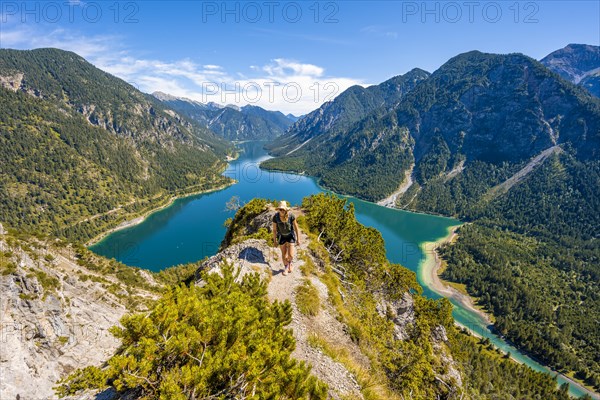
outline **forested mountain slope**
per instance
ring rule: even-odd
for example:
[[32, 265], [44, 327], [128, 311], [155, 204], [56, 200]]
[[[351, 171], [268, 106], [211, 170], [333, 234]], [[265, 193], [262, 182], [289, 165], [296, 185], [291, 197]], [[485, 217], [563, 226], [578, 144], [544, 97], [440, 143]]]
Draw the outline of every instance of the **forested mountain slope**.
[[133, 86], [96, 68], [74, 53], [53, 49], [23, 51], [0, 49], [0, 157], [3, 166], [0, 172], [0, 219], [10, 227], [32, 231], [38, 231], [85, 241], [130, 216], [163, 203], [176, 194], [204, 190], [225, 184], [227, 180], [219, 175], [225, 166], [224, 157], [233, 151], [229, 144], [202, 126], [167, 109], [157, 100], [136, 90]]
[[281, 156], [293, 153], [297, 156], [310, 154], [311, 145], [301, 151], [299, 147], [309, 140], [316, 140], [326, 141], [331, 136], [345, 131], [354, 123], [360, 120], [375, 110], [392, 108], [396, 106], [406, 94], [413, 90], [415, 86], [429, 76], [428, 72], [415, 68], [404, 75], [400, 75], [390, 79], [378, 85], [374, 85], [366, 88], [359, 86], [353, 86], [342, 93], [333, 100], [324, 104], [318, 109], [304, 116], [291, 126], [286, 134], [267, 146], [273, 155]]
[[597, 328], [600, 317], [599, 281], [600, 195], [596, 188], [600, 186], [600, 102], [584, 89], [560, 77], [535, 60], [520, 54], [498, 55], [470, 52], [454, 57], [417, 86], [392, 110], [381, 108], [339, 132], [316, 136], [295, 152], [272, 159], [262, 164], [268, 168], [302, 171], [318, 176], [323, 184], [337, 191], [376, 201], [390, 194], [403, 183], [407, 176], [411, 178], [398, 196], [396, 205], [401, 208], [455, 216], [474, 223], [464, 227], [458, 243], [446, 251], [448, 266], [444, 277], [467, 284], [467, 288], [496, 318], [496, 326], [502, 334], [552, 367], [577, 373], [577, 377], [598, 388], [600, 384], [600, 339]]
[[[428, 78], [416, 85], [391, 111], [385, 107], [379, 107], [361, 120], [323, 134], [321, 128], [309, 126], [299, 132], [290, 131], [271, 146], [273, 154], [279, 156], [262, 164], [267, 168], [301, 171], [320, 177], [323, 184], [336, 190], [372, 200], [378, 200], [388, 195], [398, 187], [404, 178], [406, 170], [415, 164], [414, 175], [417, 185], [406, 194], [413, 195], [418, 187], [455, 169], [466, 170], [481, 163], [502, 169], [503, 163], [512, 164], [510, 172], [515, 172], [521, 163], [556, 144], [569, 143], [577, 149], [579, 158], [591, 159], [598, 156], [600, 139], [599, 127], [600, 103], [585, 91], [557, 77], [535, 60], [519, 54], [497, 55], [472, 52], [460, 55], [450, 60]], [[289, 146], [276, 147], [287, 140], [296, 142], [298, 137], [310, 141], [294, 151], [288, 153]], [[306, 116], [293, 126], [307, 125], [310, 120]], [[361, 179], [363, 175], [371, 176], [375, 181], [368, 184]]]

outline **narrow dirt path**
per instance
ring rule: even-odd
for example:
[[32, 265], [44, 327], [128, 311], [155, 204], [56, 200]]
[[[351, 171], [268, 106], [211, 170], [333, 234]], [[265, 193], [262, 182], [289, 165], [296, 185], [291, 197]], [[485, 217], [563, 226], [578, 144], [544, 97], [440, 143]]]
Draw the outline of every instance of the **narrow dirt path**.
[[[334, 360], [325, 354], [319, 349], [309, 344], [311, 334], [330, 343], [343, 346], [354, 350], [355, 354], [360, 354], [360, 351], [344, 331], [344, 327], [335, 317], [335, 312], [328, 299], [328, 288], [315, 276], [307, 277], [302, 274], [300, 267], [306, 262], [298, 257], [300, 252], [307, 252], [309, 239], [307, 235], [300, 231], [300, 245], [297, 245], [291, 274], [283, 275], [283, 264], [279, 248], [272, 248], [267, 260], [271, 268], [272, 277], [268, 287], [268, 297], [273, 301], [283, 301], [288, 300], [292, 305], [292, 321], [289, 327], [293, 330], [296, 341], [296, 347], [292, 355], [295, 359], [309, 363], [312, 367], [313, 374], [328, 384], [330, 388], [330, 396], [335, 400], [344, 398], [363, 399], [360, 386], [355, 377], [343, 364]], [[299, 312], [295, 300], [295, 290], [303, 283], [305, 279], [309, 279], [313, 285], [317, 288], [322, 306], [320, 312], [314, 317], [306, 316]], [[293, 211], [297, 217], [300, 212]], [[369, 362], [362, 360], [363, 364]]]
[[303, 281], [303, 276], [299, 267], [305, 263], [298, 256], [299, 251], [305, 251], [307, 248], [308, 237], [300, 230], [300, 245], [296, 247], [295, 255], [293, 263], [293, 270], [291, 274], [283, 275], [284, 269], [280, 249], [274, 247], [269, 255], [269, 261], [272, 271], [272, 279], [268, 288], [268, 295], [271, 300], [277, 300], [282, 301], [286, 300], [293, 301], [293, 294], [295, 290]]

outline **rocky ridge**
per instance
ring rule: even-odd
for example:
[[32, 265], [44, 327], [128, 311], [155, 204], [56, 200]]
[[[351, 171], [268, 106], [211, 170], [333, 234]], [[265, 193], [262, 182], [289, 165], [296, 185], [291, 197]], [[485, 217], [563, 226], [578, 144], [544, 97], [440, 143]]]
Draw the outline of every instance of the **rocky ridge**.
[[[249, 273], [256, 273], [269, 281], [268, 295], [271, 300], [290, 301], [293, 311], [290, 327], [293, 331], [296, 342], [296, 348], [292, 356], [311, 365], [313, 374], [329, 385], [329, 396], [333, 399], [363, 399], [364, 387], [357, 376], [343, 363], [333, 358], [313, 343], [312, 337], [316, 337], [334, 347], [350, 354], [353, 362], [368, 371], [370, 364], [370, 359], [352, 339], [347, 326], [341, 322], [338, 312], [331, 302], [329, 290], [320, 277], [324, 271], [320, 266], [314, 274], [304, 274], [302, 270], [307, 261], [314, 265], [325, 264], [310, 249], [310, 237], [301, 231], [300, 237], [301, 241], [293, 264], [294, 268], [292, 273], [284, 276], [279, 249], [269, 246], [266, 240], [251, 238], [231, 244], [224, 242], [226, 246], [221, 252], [202, 263], [196, 275], [198, 284], [202, 284], [199, 271], [206, 270], [210, 273], [220, 273], [220, 268], [223, 263], [233, 264], [240, 272], [238, 279]], [[407, 292], [398, 302], [389, 302], [381, 298], [376, 308], [380, 315], [384, 316], [391, 311], [396, 340], [405, 340], [409, 338], [411, 326], [415, 323], [414, 299]], [[438, 326], [434, 331], [432, 338], [440, 363], [446, 366], [446, 373], [437, 377], [442, 382], [456, 382], [452, 392], [457, 393], [461, 391], [462, 385], [461, 375], [451, 355], [443, 351], [443, 343], [448, 341], [444, 327]], [[298, 288], [307, 278], [318, 291], [321, 307], [316, 316], [306, 316], [299, 311], [295, 295]], [[270, 230], [271, 217], [275, 211], [270, 205], [266, 210], [256, 216], [247, 224], [244, 234], [250, 236], [258, 233], [261, 228]], [[303, 211], [297, 207], [291, 211], [297, 216], [303, 215]]]
[[131, 288], [112, 277], [92, 271], [79, 264], [77, 256], [71, 247], [62, 248], [53, 243], [30, 238], [24, 240], [8, 235], [0, 224], [0, 338], [0, 399], [56, 399], [53, 389], [57, 381], [75, 369], [90, 365], [100, 365], [114, 353], [120, 343], [108, 330], [118, 324], [121, 317], [130, 310], [145, 309], [143, 302], [138, 302], [142, 297], [153, 298], [154, 294], [136, 288], [138, 299], [127, 295]]

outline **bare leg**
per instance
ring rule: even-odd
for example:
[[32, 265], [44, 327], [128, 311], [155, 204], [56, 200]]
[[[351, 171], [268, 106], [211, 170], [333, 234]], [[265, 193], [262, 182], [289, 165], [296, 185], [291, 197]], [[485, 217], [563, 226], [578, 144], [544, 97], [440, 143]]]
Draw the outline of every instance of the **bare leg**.
[[287, 246], [286, 248], [287, 243], [280, 245], [280, 248], [282, 256], [282, 261], [284, 265], [284, 270], [287, 266], [287, 256], [288, 258], [287, 250]]
[[291, 263], [294, 259], [294, 249], [295, 247], [293, 243], [287, 243], [288, 247], [288, 264], [292, 264]]
[[287, 244], [286, 242], [287, 250], [287, 256], [288, 256], [287, 260], [287, 264], [289, 267], [288, 269], [291, 273], [292, 269], [291, 264], [293, 260], [294, 256], [294, 246], [293, 244], [288, 242]]

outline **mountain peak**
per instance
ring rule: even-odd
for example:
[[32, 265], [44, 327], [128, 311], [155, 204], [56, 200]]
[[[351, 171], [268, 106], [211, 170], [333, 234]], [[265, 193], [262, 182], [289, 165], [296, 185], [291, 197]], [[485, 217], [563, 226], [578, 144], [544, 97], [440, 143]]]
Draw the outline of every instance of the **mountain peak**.
[[411, 75], [430, 75], [430, 72], [427, 71], [420, 68], [416, 67], [407, 72], [404, 76]]
[[271, 140], [284, 133], [292, 122], [278, 111], [269, 111], [254, 105], [247, 105], [241, 108], [232, 104], [223, 105], [213, 102], [207, 104], [183, 98], [179, 98], [155, 91], [154, 96], [160, 100], [171, 109], [206, 126], [216, 134], [230, 140]]
[[325, 134], [333, 134], [342, 132], [355, 123], [377, 110], [388, 109], [395, 106], [422, 81], [429, 77], [429, 73], [419, 69], [414, 69], [403, 75], [399, 75], [391, 78], [380, 84], [367, 87], [356, 85], [352, 86], [330, 101], [325, 103], [318, 109], [306, 115], [291, 126], [287, 133], [269, 146], [273, 151], [273, 155], [279, 155], [290, 154], [302, 148], [302, 153], [311, 154], [313, 142], [310, 146], [303, 147], [311, 138]]
[[152, 93], [152, 97], [153, 96], [159, 100], [164, 101], [171, 101], [180, 100], [180, 98], [160, 91], [156, 91]]
[[600, 46], [598, 46], [590, 45], [586, 44], [571, 43], [569, 44], [562, 49], [565, 50], [572, 50], [576, 51], [579, 50], [584, 50], [588, 51], [589, 50], [595, 51], [597, 52], [600, 47]]
[[[581, 81], [585, 81], [590, 84], [588, 77], [600, 80], [600, 78], [594, 78], [600, 71], [600, 46], [589, 45], [585, 44], [574, 44], [572, 43], [561, 49], [555, 51], [543, 58], [540, 62], [550, 69], [564, 78], [576, 84], [584, 83], [583, 87], [588, 85]], [[596, 96], [600, 96], [600, 90], [596, 93], [592, 91]]]
[[206, 104], [207, 106], [213, 109], [221, 109], [225, 107], [223, 105], [211, 101]]
[[292, 114], [293, 113], [289, 113], [286, 115], [286, 119], [287, 118], [293, 122], [299, 121], [300, 117], [298, 117]]
[[237, 111], [241, 111], [241, 108], [239, 106], [232, 104], [228, 104], [224, 106], [227, 108], [229, 108]]

